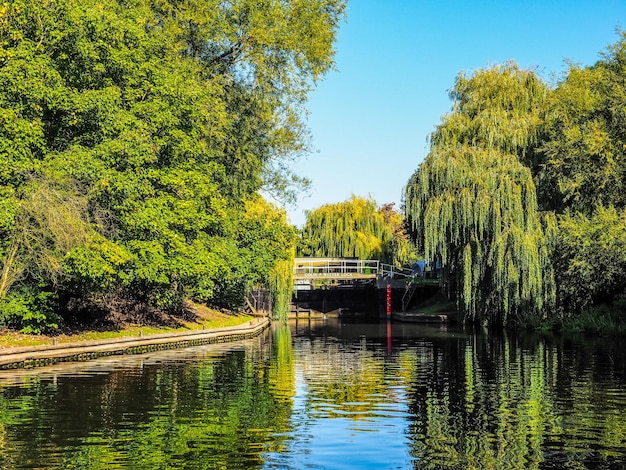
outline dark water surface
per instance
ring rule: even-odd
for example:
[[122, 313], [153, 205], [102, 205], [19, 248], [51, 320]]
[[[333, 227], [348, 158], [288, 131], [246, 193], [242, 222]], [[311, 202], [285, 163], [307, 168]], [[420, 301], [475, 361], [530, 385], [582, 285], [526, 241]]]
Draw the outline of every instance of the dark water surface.
[[492, 334], [406, 324], [361, 324], [329, 320], [275, 327], [254, 340], [62, 365], [32, 370], [0, 372], [0, 468], [154, 469], [273, 468], [299, 469], [384, 468], [609, 469], [626, 469], [626, 350], [617, 339], [548, 339], [533, 335]]

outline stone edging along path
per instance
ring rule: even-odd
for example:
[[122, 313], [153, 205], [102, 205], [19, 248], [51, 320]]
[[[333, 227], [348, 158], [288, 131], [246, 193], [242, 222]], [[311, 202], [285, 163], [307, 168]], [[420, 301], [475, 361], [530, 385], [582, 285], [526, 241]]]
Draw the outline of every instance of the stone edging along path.
[[0, 349], [0, 369], [6, 369], [29, 368], [71, 361], [84, 361], [105, 356], [127, 354], [136, 354], [163, 349], [170, 349], [214, 343], [233, 341], [250, 338], [258, 335], [270, 325], [270, 319], [257, 317], [249, 322], [236, 326], [212, 329], [127, 337], [116, 339], [86, 341], [45, 346], [24, 347]]

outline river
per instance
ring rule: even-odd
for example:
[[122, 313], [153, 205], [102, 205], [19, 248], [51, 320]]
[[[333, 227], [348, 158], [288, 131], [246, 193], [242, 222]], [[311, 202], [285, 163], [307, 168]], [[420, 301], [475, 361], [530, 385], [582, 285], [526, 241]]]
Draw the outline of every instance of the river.
[[366, 324], [330, 319], [279, 325], [250, 340], [52, 366], [38, 369], [0, 372], [0, 468], [153, 469], [353, 469], [524, 469], [626, 469], [626, 350], [616, 338], [548, 338], [533, 334], [467, 331], [458, 328], [395, 323]]

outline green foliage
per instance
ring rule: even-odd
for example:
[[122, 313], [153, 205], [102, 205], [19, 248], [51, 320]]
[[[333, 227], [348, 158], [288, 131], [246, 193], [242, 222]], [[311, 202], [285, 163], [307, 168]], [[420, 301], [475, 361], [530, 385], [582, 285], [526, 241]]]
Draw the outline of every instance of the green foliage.
[[621, 207], [626, 206], [626, 118], [626, 84], [623, 79], [626, 74], [626, 32], [622, 32], [620, 40], [608, 49], [601, 60], [591, 67], [581, 68], [571, 64], [567, 75], [554, 91], [549, 101], [545, 126], [546, 138], [542, 147], [541, 164], [537, 171], [538, 189], [542, 206], [560, 211], [567, 208], [590, 215], [598, 205]]
[[606, 304], [601, 304], [565, 317], [559, 318], [558, 326], [560, 330], [565, 333], [584, 333], [598, 335], [623, 335], [626, 331], [626, 317], [623, 315], [626, 308], [626, 303], [622, 297], [620, 300], [610, 305]]
[[574, 215], [569, 212], [559, 217], [559, 231], [557, 255], [555, 260], [559, 277], [559, 294], [565, 316], [581, 312], [595, 304], [612, 303], [614, 298], [621, 294], [626, 294], [626, 209], [618, 211], [613, 207], [598, 207], [594, 213], [589, 217], [579, 213]]
[[247, 202], [245, 216], [238, 228], [239, 232], [238, 238], [240, 249], [239, 257], [241, 265], [239, 270], [246, 273], [245, 278], [250, 285], [261, 284], [269, 287], [272, 302], [273, 316], [280, 320], [286, 320], [289, 309], [293, 287], [293, 278], [294, 254], [296, 239], [296, 229], [287, 223], [286, 211], [279, 209], [260, 198]]
[[20, 329], [23, 333], [32, 334], [38, 334], [58, 327], [59, 317], [54, 310], [57, 303], [55, 294], [46, 290], [33, 288], [28, 285], [12, 291], [0, 301], [0, 325]]
[[531, 71], [522, 71], [513, 61], [487, 69], [481, 69], [471, 74], [460, 72], [450, 93], [453, 104], [453, 111], [444, 117], [444, 121], [431, 136], [431, 144], [434, 149], [461, 142], [472, 147], [496, 149], [506, 154], [516, 155], [525, 162], [532, 162], [534, 153], [534, 145], [538, 142], [543, 121], [543, 104], [550, 89]]
[[488, 70], [480, 70], [470, 77], [460, 74], [451, 95], [456, 100], [452, 111], [432, 136], [430, 153], [408, 183], [406, 190], [406, 211], [419, 247], [427, 258], [440, 260], [447, 271], [452, 290], [457, 296], [459, 306], [467, 319], [495, 323], [515, 322], [522, 311], [529, 309], [538, 313], [555, 300], [549, 246], [545, 230], [555, 225], [550, 218], [543, 220], [538, 210], [532, 173], [522, 163], [532, 152], [532, 144], [536, 141], [539, 110], [547, 91], [532, 73], [520, 70], [511, 63]]
[[624, 209], [626, 205], [626, 143], [624, 131], [626, 127], [626, 85], [623, 78], [626, 73], [626, 33], [621, 31], [619, 41], [609, 48], [594, 66], [581, 68], [572, 64], [566, 76], [558, 85], [547, 103], [544, 141], [540, 148], [540, 163], [536, 172], [539, 200], [542, 207], [564, 213], [559, 218], [559, 243], [554, 260], [559, 289], [560, 314], [568, 325], [580, 317], [581, 324], [596, 328], [587, 318], [606, 318], [602, 305], [612, 305], [616, 297], [623, 293], [626, 281], [623, 258], [626, 229], [624, 222]]
[[405, 267], [413, 265], [420, 257], [413, 242], [411, 241], [406, 221], [404, 215], [394, 209], [395, 203], [386, 203], [377, 210], [383, 217], [386, 226], [390, 228], [393, 234], [391, 241], [383, 245], [384, 249], [381, 259], [399, 267]]
[[275, 318], [282, 321], [286, 321], [289, 312], [293, 287], [293, 271], [294, 261], [293, 250], [291, 250], [292, 255], [289, 259], [277, 260], [272, 270], [270, 271], [269, 284], [272, 302], [272, 312]]
[[325, 205], [307, 213], [307, 220], [302, 231], [299, 249], [300, 255], [319, 257], [354, 257], [362, 259], [379, 259], [385, 262], [403, 264], [415, 258], [415, 253], [404, 231], [402, 218], [389, 204], [378, 209], [374, 200], [353, 196], [348, 201]]
[[257, 204], [261, 189], [288, 200], [299, 179], [290, 173], [289, 162], [308, 148], [302, 116], [306, 94], [332, 65], [334, 37], [345, 8], [343, 0], [269, 2], [238, 0], [230, 2], [162, 1], [55, 1], [16, 0], [0, 7], [0, 215], [0, 299], [19, 286], [47, 285], [67, 297], [75, 296], [102, 303], [114, 295], [166, 309], [179, 308], [184, 297], [237, 307], [251, 283], [267, 281], [271, 267], [285, 253], [275, 248], [293, 233], [284, 220], [273, 230], [261, 229], [267, 244], [250, 240], [243, 227], [263, 227], [262, 221], [249, 213], [249, 204]]
[[[276, 287], [273, 280], [276, 266], [284, 262], [290, 265], [289, 269], [293, 271], [293, 251], [296, 239], [296, 232], [294, 227], [288, 224], [285, 210], [279, 208], [259, 197], [246, 201], [243, 214], [238, 220], [232, 220], [231, 229], [235, 231], [230, 239], [232, 242], [221, 258], [228, 261], [228, 266], [221, 267], [220, 291], [215, 298], [224, 299], [221, 303], [233, 305], [244, 305], [246, 290], [257, 285], [265, 285], [274, 290], [275, 296], [291, 296], [292, 282]], [[227, 292], [228, 286], [235, 287]]]
[[[620, 38], [594, 66], [583, 68], [572, 65], [563, 80], [552, 90], [532, 72], [523, 71], [509, 63], [469, 75], [460, 74], [451, 93], [455, 106], [432, 136], [430, 153], [407, 185], [407, 215], [418, 243], [428, 257], [439, 257], [446, 267], [452, 291], [467, 317], [499, 322], [510, 320], [535, 325], [579, 322], [597, 329], [588, 319], [609, 306], [625, 292], [624, 258], [626, 234], [625, 216], [626, 122], [626, 89], [623, 78], [626, 72], [626, 33], [620, 32]], [[551, 309], [556, 291], [558, 309]], [[552, 311], [559, 313], [559, 317], [545, 318]], [[597, 320], [609, 318], [603, 313]]]
[[65, 274], [76, 284], [75, 290], [83, 289], [85, 295], [93, 295], [99, 292], [107, 292], [115, 288], [115, 286], [122, 285], [128, 282], [124, 272], [124, 267], [132, 259], [132, 255], [121, 246], [102, 237], [97, 237], [88, 243], [74, 249], [67, 254], [64, 261]]

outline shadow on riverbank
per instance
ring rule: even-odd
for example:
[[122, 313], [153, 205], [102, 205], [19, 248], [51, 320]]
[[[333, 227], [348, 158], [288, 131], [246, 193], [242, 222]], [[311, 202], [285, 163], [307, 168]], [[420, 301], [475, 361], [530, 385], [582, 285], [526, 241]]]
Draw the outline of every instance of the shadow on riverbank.
[[61, 362], [89, 360], [105, 356], [125, 354], [134, 354], [163, 349], [170, 349], [245, 339], [256, 336], [270, 325], [270, 319], [262, 317], [252, 317], [248, 321], [234, 326], [207, 328], [189, 330], [181, 329], [165, 333], [144, 334], [141, 329], [139, 335], [127, 336], [119, 336], [103, 339], [89, 340], [72, 337], [66, 342], [60, 343], [53, 338], [52, 344], [42, 344], [33, 346], [9, 347], [0, 349], [0, 369], [24, 368], [48, 365]]
[[250, 315], [216, 310], [189, 302], [185, 305], [185, 313], [181, 315], [175, 315], [162, 313], [145, 316], [138, 316], [132, 313], [128, 314], [102, 317], [95, 314], [81, 322], [75, 320], [67, 323], [47, 334], [25, 334], [18, 331], [8, 329], [0, 330], [0, 354], [8, 348], [31, 347], [43, 347], [61, 344], [74, 343], [102, 340], [113, 340], [128, 337], [138, 337], [158, 334], [181, 333], [219, 328], [224, 328], [244, 324], [255, 318]]

